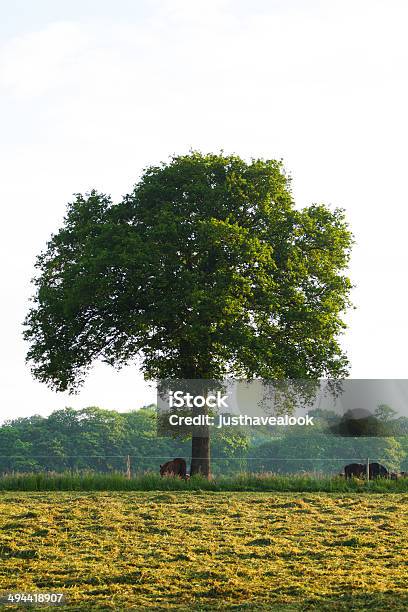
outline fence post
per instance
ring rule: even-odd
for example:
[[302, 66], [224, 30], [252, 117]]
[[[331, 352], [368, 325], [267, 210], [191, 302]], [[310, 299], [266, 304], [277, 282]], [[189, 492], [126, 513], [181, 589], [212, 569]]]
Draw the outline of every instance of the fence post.
[[366, 473], [367, 477], [367, 481], [371, 480], [370, 479], [369, 462], [369, 458], [367, 457]]
[[127, 455], [126, 468], [126, 475], [127, 479], [131, 479], [131, 466], [130, 455]]

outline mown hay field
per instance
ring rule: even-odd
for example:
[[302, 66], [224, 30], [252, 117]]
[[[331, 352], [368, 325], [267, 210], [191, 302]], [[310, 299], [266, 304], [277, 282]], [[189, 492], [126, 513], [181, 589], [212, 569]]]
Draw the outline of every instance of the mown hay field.
[[235, 493], [181, 492], [112, 492], [88, 493], [74, 492], [0, 493], [0, 592], [65, 592], [69, 604], [56, 610], [149, 610], [404, 610], [408, 609], [408, 494]]

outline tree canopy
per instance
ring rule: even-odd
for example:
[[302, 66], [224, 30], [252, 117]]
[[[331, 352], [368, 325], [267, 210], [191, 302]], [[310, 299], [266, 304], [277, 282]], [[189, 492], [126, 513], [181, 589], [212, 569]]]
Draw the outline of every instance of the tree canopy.
[[347, 373], [347, 358], [337, 341], [345, 326], [342, 316], [349, 305], [350, 281], [346, 273], [353, 239], [342, 210], [316, 203], [301, 210], [296, 207], [281, 161], [256, 159], [247, 162], [235, 155], [192, 153], [174, 157], [167, 163], [147, 168], [131, 193], [115, 204], [110, 197], [95, 190], [86, 195], [78, 194], [68, 207], [64, 222], [37, 260], [36, 294], [25, 322], [25, 337], [31, 344], [27, 356], [35, 376], [58, 390], [73, 390], [82, 383], [93, 361], [99, 358], [118, 368], [137, 358], [146, 378], [217, 379], [228, 377], [293, 378], [341, 377]]

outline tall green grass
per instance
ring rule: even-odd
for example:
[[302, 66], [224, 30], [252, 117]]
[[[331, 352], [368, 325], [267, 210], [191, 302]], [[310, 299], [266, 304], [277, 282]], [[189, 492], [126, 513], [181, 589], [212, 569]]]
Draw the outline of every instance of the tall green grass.
[[242, 473], [232, 477], [224, 476], [209, 480], [196, 475], [187, 481], [171, 477], [162, 477], [152, 472], [141, 473], [129, 479], [122, 473], [113, 473], [107, 474], [91, 472], [84, 473], [67, 472], [63, 473], [13, 473], [0, 476], [0, 491], [161, 491], [228, 491], [271, 492], [275, 491], [286, 492], [339, 492], [408, 493], [408, 477], [396, 481], [385, 479], [377, 479], [369, 482], [361, 480], [314, 475], [278, 475], [269, 473], [261, 474]]

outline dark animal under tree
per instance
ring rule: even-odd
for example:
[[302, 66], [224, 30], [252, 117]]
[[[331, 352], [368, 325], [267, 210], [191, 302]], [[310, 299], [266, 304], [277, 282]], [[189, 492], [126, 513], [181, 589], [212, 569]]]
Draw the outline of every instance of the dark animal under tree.
[[370, 479], [379, 478], [377, 477], [387, 478], [389, 477], [389, 473], [386, 467], [377, 462], [374, 462], [369, 464], [369, 475]]
[[182, 458], [176, 458], [160, 466], [160, 474], [163, 478], [163, 476], [172, 476], [179, 477], [183, 479], [187, 479], [187, 474], [186, 461]]
[[352, 477], [361, 478], [365, 476], [366, 474], [366, 466], [362, 464], [358, 463], [353, 463], [345, 466], [344, 470], [345, 476], [347, 479]]
[[[367, 464], [353, 463], [345, 466], [344, 470], [345, 478], [349, 478], [353, 477], [360, 478], [365, 478], [367, 475]], [[370, 462], [369, 465], [369, 476], [370, 480], [380, 477], [385, 478], [389, 478], [389, 473], [386, 467], [377, 462]]]

